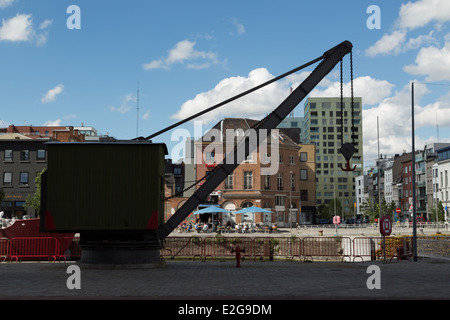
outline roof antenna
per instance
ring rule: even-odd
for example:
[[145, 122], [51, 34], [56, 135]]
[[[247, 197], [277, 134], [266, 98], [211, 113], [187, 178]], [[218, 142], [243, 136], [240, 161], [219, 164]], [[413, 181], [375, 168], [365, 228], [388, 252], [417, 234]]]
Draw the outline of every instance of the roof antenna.
[[437, 143], [439, 143], [439, 128], [438, 124], [437, 111], [436, 112], [436, 123], [437, 137]]
[[136, 131], [136, 136], [139, 136], [138, 132], [139, 122], [139, 81], [138, 81], [137, 98], [137, 114]]

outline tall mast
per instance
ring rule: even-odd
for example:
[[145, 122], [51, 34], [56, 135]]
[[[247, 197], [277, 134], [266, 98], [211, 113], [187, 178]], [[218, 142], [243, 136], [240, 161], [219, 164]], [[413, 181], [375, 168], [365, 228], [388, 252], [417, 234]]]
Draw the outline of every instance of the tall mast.
[[139, 136], [138, 132], [139, 122], [139, 81], [138, 81], [137, 98], [137, 113], [136, 130], [136, 136]]

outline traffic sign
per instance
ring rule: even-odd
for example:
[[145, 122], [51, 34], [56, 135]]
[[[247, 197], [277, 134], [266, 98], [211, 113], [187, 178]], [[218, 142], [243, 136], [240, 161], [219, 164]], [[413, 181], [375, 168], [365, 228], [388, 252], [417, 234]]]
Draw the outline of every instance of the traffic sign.
[[333, 219], [333, 224], [340, 224], [340, 220], [341, 220], [340, 216], [334, 216]]
[[385, 215], [380, 217], [380, 233], [384, 236], [388, 236], [391, 234], [392, 230], [392, 224], [390, 216]]
[[401, 208], [397, 208], [395, 209], [396, 213], [399, 213], [397, 214], [401, 213]]

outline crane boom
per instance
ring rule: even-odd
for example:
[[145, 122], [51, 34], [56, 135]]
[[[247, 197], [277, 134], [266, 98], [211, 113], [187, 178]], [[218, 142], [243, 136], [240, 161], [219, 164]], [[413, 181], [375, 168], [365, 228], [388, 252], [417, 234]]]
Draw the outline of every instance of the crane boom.
[[165, 238], [196, 209], [219, 184], [223, 182], [230, 173], [240, 164], [237, 150], [241, 148], [245, 151], [245, 159], [251, 152], [257, 148], [260, 142], [267, 138], [273, 128], [274, 130], [281, 121], [289, 115], [293, 110], [318, 84], [323, 78], [333, 70], [337, 63], [341, 61], [345, 55], [351, 52], [353, 46], [350, 41], [345, 41], [322, 54], [323, 59], [310, 75], [271, 113], [254, 127], [257, 137], [256, 144], [251, 142], [248, 136], [241, 140], [240, 144], [234, 148], [234, 151], [228, 154], [226, 158], [216, 168], [205, 182], [177, 211], [166, 223], [160, 226], [157, 232], [160, 240]]

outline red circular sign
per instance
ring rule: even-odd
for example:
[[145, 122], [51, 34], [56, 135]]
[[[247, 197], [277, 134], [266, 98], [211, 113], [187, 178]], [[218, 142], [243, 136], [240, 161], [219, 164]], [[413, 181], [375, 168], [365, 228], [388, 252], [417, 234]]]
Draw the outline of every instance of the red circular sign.
[[334, 216], [333, 219], [333, 224], [340, 224], [341, 220], [340, 216]]
[[395, 212], [396, 210], [396, 213], [401, 213], [401, 209], [400, 208], [396, 208]]
[[380, 233], [384, 236], [388, 236], [391, 234], [392, 230], [392, 224], [390, 216], [386, 216], [386, 215], [380, 217]]

